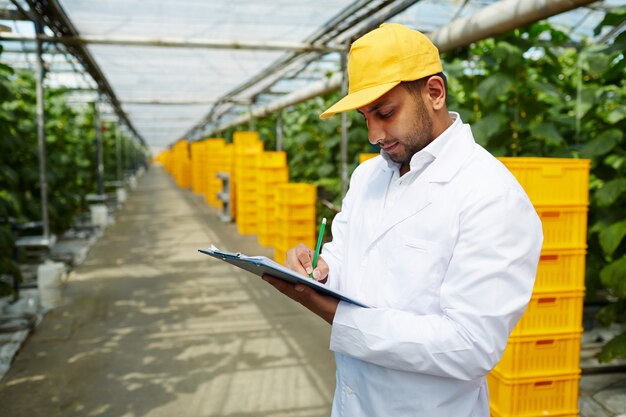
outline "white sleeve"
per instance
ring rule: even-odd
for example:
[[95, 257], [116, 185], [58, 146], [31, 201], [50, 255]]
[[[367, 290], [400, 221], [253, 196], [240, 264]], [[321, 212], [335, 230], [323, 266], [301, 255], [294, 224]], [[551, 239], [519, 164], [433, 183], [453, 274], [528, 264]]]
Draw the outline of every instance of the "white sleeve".
[[347, 228], [347, 219], [349, 218], [350, 208], [351, 192], [348, 191], [342, 202], [342, 209], [334, 218], [332, 222], [332, 240], [324, 245], [320, 255], [329, 266], [329, 277], [325, 285], [336, 291], [341, 291], [340, 284], [341, 266], [344, 258], [343, 251], [345, 248], [345, 235]]
[[540, 221], [533, 207], [518, 190], [510, 190], [496, 196], [485, 196], [459, 213], [459, 235], [446, 273], [440, 288], [440, 314], [423, 315], [392, 309], [368, 309], [341, 302], [333, 319], [330, 350], [387, 368], [465, 380], [471, 380], [486, 374], [497, 364], [504, 350], [509, 334], [523, 313], [531, 296], [543, 238]]

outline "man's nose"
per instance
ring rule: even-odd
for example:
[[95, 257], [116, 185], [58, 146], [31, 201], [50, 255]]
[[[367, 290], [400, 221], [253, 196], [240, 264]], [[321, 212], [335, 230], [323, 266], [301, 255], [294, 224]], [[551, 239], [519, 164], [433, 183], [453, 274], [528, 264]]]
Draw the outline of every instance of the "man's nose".
[[371, 144], [376, 145], [380, 141], [384, 141], [385, 137], [385, 133], [384, 130], [380, 124], [374, 121], [368, 123], [368, 139]]

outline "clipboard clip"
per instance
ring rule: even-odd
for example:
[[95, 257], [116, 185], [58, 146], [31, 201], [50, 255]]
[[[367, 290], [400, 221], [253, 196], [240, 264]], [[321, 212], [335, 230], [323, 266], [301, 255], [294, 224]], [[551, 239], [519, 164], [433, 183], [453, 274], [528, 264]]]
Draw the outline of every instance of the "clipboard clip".
[[231, 258], [241, 258], [241, 255], [243, 255], [239, 252], [230, 252], [217, 249], [212, 250], [215, 254]]

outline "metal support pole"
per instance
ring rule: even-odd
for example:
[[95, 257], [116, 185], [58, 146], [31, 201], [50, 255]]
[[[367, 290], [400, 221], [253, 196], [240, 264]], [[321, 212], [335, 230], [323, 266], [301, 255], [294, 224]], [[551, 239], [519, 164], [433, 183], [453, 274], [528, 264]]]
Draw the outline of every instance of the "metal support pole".
[[[44, 73], [42, 53], [42, 41], [38, 39], [36, 43], [37, 58], [36, 61], [36, 92], [37, 126], [38, 145], [40, 178], [41, 198], [41, 204], [44, 239], [48, 239], [50, 235], [50, 231], [48, 211], [48, 189], [47, 178], [46, 155], [45, 130], [44, 97], [43, 80], [44, 82]], [[35, 30], [38, 35], [43, 34], [43, 27], [41, 23], [35, 22]]]
[[[254, 131], [254, 127], [255, 123], [253, 122], [255, 122], [253, 117], [250, 117], [248, 121], [248, 130], [250, 131]], [[252, 103], [251, 105], [250, 103], [249, 108], [250, 114], [252, 110]]]
[[[341, 116], [341, 187], [342, 199], [346, 195], [349, 181], [348, 177], [347, 154], [348, 143], [347, 132], [347, 112], [342, 112]], [[341, 54], [341, 68], [342, 76], [341, 93], [344, 97], [348, 92], [347, 60], [347, 55], [345, 52]]]
[[122, 172], [121, 149], [121, 131], [119, 127], [117, 127], [116, 130], [116, 140], [115, 144], [116, 154], [116, 177], [117, 181], [122, 181]]
[[279, 111], [277, 116], [276, 129], [276, 150], [278, 151], [282, 151], [283, 149], [284, 133], [283, 128], [283, 124], [282, 111]]
[[95, 139], [96, 150], [97, 178], [97, 194], [101, 196], [104, 195], [104, 169], [103, 156], [102, 135], [100, 123], [99, 110], [99, 105], [100, 98], [99, 96], [98, 101], [94, 102], [94, 117]]

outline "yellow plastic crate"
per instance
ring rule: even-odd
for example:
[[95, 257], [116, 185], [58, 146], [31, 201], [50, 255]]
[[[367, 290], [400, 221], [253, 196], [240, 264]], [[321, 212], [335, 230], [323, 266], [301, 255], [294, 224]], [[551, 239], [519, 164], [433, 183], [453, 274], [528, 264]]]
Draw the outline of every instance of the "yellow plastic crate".
[[273, 221], [271, 222], [259, 222], [258, 227], [258, 234], [276, 235], [278, 234], [276, 229], [276, 225]]
[[282, 168], [287, 166], [287, 161], [286, 152], [282, 151], [275, 151], [271, 152], [267, 151], [260, 154], [258, 158], [258, 166], [264, 168]]
[[267, 182], [258, 182], [257, 190], [259, 195], [263, 195], [267, 197], [267, 198], [271, 198], [272, 201], [276, 201], [276, 188], [282, 184], [287, 184], [283, 181], [281, 182], [273, 182], [275, 183]]
[[289, 177], [288, 169], [285, 167], [283, 168], [259, 168], [257, 173], [259, 181], [265, 183], [285, 183], [288, 181]]
[[287, 249], [285, 248], [279, 247], [279, 246], [275, 244], [274, 247], [274, 260], [278, 263], [282, 265], [285, 265], [286, 261], [286, 255]]
[[247, 193], [257, 195], [258, 185], [258, 183], [256, 179], [252, 180], [247, 180], [240, 178], [237, 184], [237, 192], [240, 193]]
[[522, 417], [549, 416], [578, 415], [578, 386], [580, 377], [580, 373], [572, 373], [520, 378], [507, 378], [501, 375], [494, 369], [487, 377], [490, 399], [490, 405], [494, 415], [505, 416], [518, 416]]
[[543, 229], [544, 239], [543, 248], [549, 248], [576, 247], [585, 247], [587, 238], [587, 213], [588, 207], [585, 205], [535, 205], [535, 208], [541, 220]]
[[239, 234], [244, 235], [252, 235], [257, 233], [258, 225], [256, 222], [250, 221], [240, 221], [238, 217], [237, 222], [237, 227]]
[[273, 234], [263, 234], [265, 233], [258, 232], [258, 241], [262, 246], [267, 247], [273, 246], [275, 239], [275, 235]]
[[584, 290], [585, 268], [585, 259], [586, 249], [582, 247], [580, 248], [571, 248], [553, 249], [547, 248], [542, 250], [539, 262], [536, 279], [534, 287], [534, 291], [557, 291], [580, 290]]
[[533, 335], [558, 333], [575, 332], [579, 330], [582, 325], [582, 319], [584, 291], [569, 291], [565, 292], [534, 292], [524, 314], [512, 332], [512, 336]]
[[259, 141], [259, 136], [258, 132], [254, 131], [237, 131], [233, 133], [233, 144], [235, 147], [240, 146], [245, 146]]
[[236, 223], [247, 224], [253, 224], [258, 225], [258, 220], [256, 214], [241, 212], [238, 209], [237, 214], [235, 220]]
[[254, 183], [258, 183], [258, 176], [259, 170], [255, 167], [242, 167], [244, 168], [235, 169], [235, 174], [239, 180], [244, 180], [248, 182]]
[[266, 199], [260, 198], [257, 202], [257, 206], [259, 210], [260, 214], [262, 212], [264, 216], [273, 220], [277, 219], [276, 218], [276, 207], [274, 203], [273, 202]]
[[238, 219], [246, 219], [243, 221], [248, 221], [248, 219], [253, 219], [256, 221], [258, 217], [258, 209], [256, 205], [248, 204], [239, 204], [238, 207]]
[[254, 142], [239, 146], [235, 144], [234, 152], [234, 156], [236, 160], [242, 158], [250, 160], [248, 161], [254, 160], [256, 155], [263, 152], [263, 142]]
[[588, 204], [590, 160], [582, 159], [548, 158], [504, 157], [498, 159], [510, 170], [520, 183], [534, 204]]
[[308, 205], [284, 205], [278, 204], [276, 207], [276, 218], [282, 221], [299, 221], [304, 220], [315, 221], [316, 211], [315, 205], [312, 204]]
[[580, 353], [582, 329], [574, 333], [560, 333], [532, 336], [514, 336], [510, 337], [502, 358], [495, 369], [503, 376], [509, 378], [540, 376], [548, 374], [574, 373], [580, 371]]
[[359, 155], [359, 162], [360, 164], [381, 154], [379, 153], [362, 153], [360, 154]]
[[276, 201], [280, 204], [295, 205], [314, 204], [316, 201], [316, 188], [314, 185], [303, 183], [289, 183], [276, 186]]
[[315, 219], [310, 219], [308, 220], [295, 220], [287, 222], [282, 222], [278, 223], [278, 234], [286, 236], [298, 236], [315, 235], [316, 230]]
[[268, 207], [273, 207], [276, 205], [275, 202], [274, 194], [269, 190], [258, 188], [257, 191], [257, 195], [259, 206]]
[[279, 234], [275, 238], [275, 243], [277, 247], [285, 248], [290, 249], [301, 243], [305, 244], [308, 248], [315, 249], [315, 237], [311, 235], [309, 236], [287, 236]]
[[[547, 416], [552, 417], [580, 417], [578, 412], [574, 413], [570, 413], [560, 414], [562, 413], [556, 414], [552, 414], [552, 413]], [[505, 415], [499, 414], [496, 410], [492, 409], [490, 409], [490, 416], [493, 417], [511, 417], [511, 415]], [[525, 415], [523, 416], [530, 417], [545, 417], [542, 415], [536, 415], [534, 414], [530, 416], [529, 415]]]

